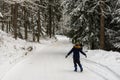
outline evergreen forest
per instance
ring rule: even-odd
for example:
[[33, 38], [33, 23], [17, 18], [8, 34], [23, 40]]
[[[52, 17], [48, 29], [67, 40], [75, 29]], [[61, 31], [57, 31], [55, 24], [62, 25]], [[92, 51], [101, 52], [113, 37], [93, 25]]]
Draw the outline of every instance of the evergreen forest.
[[87, 46], [90, 49], [102, 49], [107, 50], [120, 51], [120, 0], [0, 0], [0, 29], [12, 35], [16, 40], [20, 38], [27, 41], [39, 42], [41, 38], [47, 39], [48, 38], [55, 38], [55, 35], [64, 35], [70, 38], [72, 43], [80, 42], [83, 46]]

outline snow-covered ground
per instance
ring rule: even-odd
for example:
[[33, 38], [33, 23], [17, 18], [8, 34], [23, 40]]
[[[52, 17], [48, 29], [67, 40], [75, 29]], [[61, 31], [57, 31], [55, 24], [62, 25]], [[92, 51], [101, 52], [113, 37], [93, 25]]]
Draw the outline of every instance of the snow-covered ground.
[[32, 50], [31, 49], [35, 47], [31, 44], [33, 43], [29, 43], [25, 41], [21, 40], [20, 39], [16, 40], [11, 37], [11, 35], [9, 35], [0, 30], [0, 79], [1, 80], [2, 76], [3, 77], [7, 71], [11, 69], [11, 67], [15, 65], [16, 63], [25, 58], [26, 55], [30, 55], [32, 52]]
[[[73, 71], [74, 69], [72, 61], [72, 55], [65, 59], [65, 56], [69, 51], [72, 47], [73, 45], [70, 43], [68, 38], [64, 36], [57, 35], [56, 38], [57, 36], [58, 41], [53, 40], [55, 39], [47, 40], [41, 40], [41, 43], [30, 43], [20, 40], [15, 40], [6, 34], [0, 31], [0, 80], [95, 80], [120, 80], [120, 68], [119, 70], [120, 64], [120, 53], [111, 51], [109, 52], [101, 50], [87, 50], [87, 51], [84, 49], [88, 57], [86, 59], [82, 54], [81, 57], [81, 62], [83, 66], [84, 70], [82, 73], [78, 70], [78, 72], [75, 72]], [[29, 46], [33, 47], [33, 49], [34, 50], [30, 51], [27, 50]], [[26, 52], [27, 54], [28, 56], [26, 56]]]

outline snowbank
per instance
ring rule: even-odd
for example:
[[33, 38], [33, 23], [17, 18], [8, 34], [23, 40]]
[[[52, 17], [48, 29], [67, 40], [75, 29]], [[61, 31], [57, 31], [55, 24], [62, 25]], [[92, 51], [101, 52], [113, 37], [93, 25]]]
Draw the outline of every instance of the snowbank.
[[10, 67], [25, 57], [25, 56], [30, 54], [32, 49], [33, 49], [33, 48], [32, 44], [27, 42], [23, 40], [17, 39], [16, 41], [15, 39], [10, 36], [12, 35], [7, 34], [4, 32], [0, 30], [0, 79], [2, 77], [5, 72], [9, 70]]
[[115, 73], [120, 75], [119, 71], [120, 72], [119, 66], [120, 68], [120, 53], [118, 52], [109, 51], [99, 50], [88, 50], [87, 54], [88, 56], [88, 58], [87, 59], [93, 63], [97, 64], [112, 70], [112, 71], [117, 72]]
[[[118, 52], [109, 51], [99, 50], [89, 50], [88, 53], [89, 58], [90, 56], [90, 60], [94, 60], [99, 63], [106, 65], [110, 65], [112, 63], [116, 64], [120, 63], [120, 53]], [[109, 63], [108, 64], [108, 62], [109, 62]]]

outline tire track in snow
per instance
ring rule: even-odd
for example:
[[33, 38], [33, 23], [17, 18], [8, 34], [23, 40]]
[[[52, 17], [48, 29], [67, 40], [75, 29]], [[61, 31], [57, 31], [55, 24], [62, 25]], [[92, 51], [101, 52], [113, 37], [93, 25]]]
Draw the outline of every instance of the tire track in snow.
[[[117, 79], [118, 80], [120, 80], [120, 75], [118, 74], [110, 68], [106, 66], [91, 60], [85, 59], [81, 59], [88, 63], [92, 63], [92, 66], [96, 67], [100, 69], [100, 68], [103, 69], [104, 69], [105, 74], [107, 70], [108, 71], [110, 75], [116, 77], [114, 78], [118, 78]], [[98, 71], [97, 73], [96, 71], [91, 69], [87, 67], [88, 69], [97, 74], [106, 80], [113, 80], [113, 79], [107, 79], [106, 75], [102, 74], [101, 75]], [[94, 65], [93, 66], [93, 64], [94, 64]], [[114, 79], [115, 80], [116, 80], [116, 79]]]

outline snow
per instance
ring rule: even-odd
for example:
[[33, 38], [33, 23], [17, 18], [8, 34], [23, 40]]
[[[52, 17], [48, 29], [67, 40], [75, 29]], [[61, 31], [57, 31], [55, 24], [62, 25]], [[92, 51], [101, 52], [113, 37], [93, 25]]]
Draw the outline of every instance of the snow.
[[120, 3], [120, 0], [117, 1]]
[[26, 2], [31, 4], [35, 6], [38, 6], [42, 8], [47, 8], [44, 6], [35, 4], [34, 1], [40, 1], [38, 0], [3, 0], [7, 3], [12, 4], [19, 3], [20, 4]]
[[[78, 72], [74, 72], [73, 69], [74, 69], [72, 61], [72, 55], [71, 55], [66, 59], [65, 60], [65, 56], [69, 51], [72, 47], [74, 45], [70, 43], [69, 38], [65, 37], [66, 36], [57, 35], [57, 41], [53, 39], [41, 40], [40, 43], [29, 43], [25, 41], [21, 40], [15, 40], [5, 33], [4, 33], [0, 31], [0, 54], [0, 80], [94, 80], [92, 79], [101, 80], [120, 80], [120, 68], [119, 70], [120, 64], [120, 53], [118, 52], [99, 50], [86, 50], [84, 47], [83, 49], [86, 53], [88, 57], [86, 59], [82, 54], [81, 57], [81, 64], [83, 65], [84, 71], [82, 72], [81, 73], [78, 69]], [[34, 47], [33, 48], [29, 55], [25, 55], [25, 52], [29, 52], [26, 50], [26, 48], [30, 46]], [[24, 47], [25, 49], [25, 50], [22, 50], [21, 47]], [[16, 57], [17, 62], [13, 60], [15, 60]], [[6, 71], [6, 68], [10, 68], [8, 69]], [[4, 68], [1, 67], [2, 65]], [[7, 48], [7, 52], [6, 50]]]
[[26, 0], [4, 0], [5, 2], [13, 4], [14, 3], [21, 3], [25, 1]]
[[5, 33], [0, 30], [0, 80], [2, 78], [5, 73], [6, 72], [14, 65], [18, 62], [20, 62], [18, 61], [22, 59], [26, 56], [24, 55], [28, 55], [30, 51], [28, 50], [30, 46], [31, 48], [32, 44], [25, 42], [27, 41], [19, 40], [21, 39], [16, 40], [11, 37], [12, 36]]
[[0, 11], [0, 17], [3, 17], [2, 13]]

